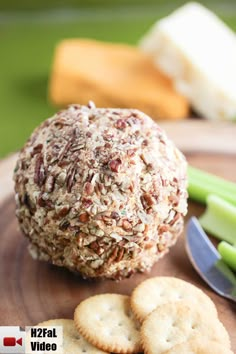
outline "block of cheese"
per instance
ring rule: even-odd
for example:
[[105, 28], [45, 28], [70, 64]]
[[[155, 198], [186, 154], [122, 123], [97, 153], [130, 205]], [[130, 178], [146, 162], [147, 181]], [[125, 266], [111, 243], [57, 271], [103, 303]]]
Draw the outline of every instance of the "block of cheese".
[[141, 39], [139, 47], [153, 58], [156, 66], [173, 79], [176, 89], [187, 97], [195, 110], [208, 119], [236, 119], [236, 35], [215, 15], [210, 11], [198, 3], [188, 3], [167, 17], [157, 22], [145, 36]]
[[150, 58], [136, 47], [123, 44], [114, 44], [101, 42], [93, 40], [79, 39], [70, 39], [63, 41], [57, 46], [53, 65], [49, 89], [50, 100], [56, 105], [63, 106], [73, 103], [87, 104], [89, 100], [93, 100], [97, 107], [105, 107], [136, 108], [141, 110], [155, 119], [177, 119], [187, 117], [189, 106], [187, 100], [173, 88], [172, 81], [164, 74], [157, 69]]

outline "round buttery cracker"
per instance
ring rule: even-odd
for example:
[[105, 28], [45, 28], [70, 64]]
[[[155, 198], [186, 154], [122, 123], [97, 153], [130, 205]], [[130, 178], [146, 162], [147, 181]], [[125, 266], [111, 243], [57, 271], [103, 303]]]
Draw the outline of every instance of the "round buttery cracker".
[[106, 354], [105, 352], [95, 347], [86, 341], [80, 334], [76, 328], [73, 320], [65, 319], [52, 319], [54, 320], [49, 320], [41, 323], [36, 326], [62, 326], [63, 328], [63, 349], [64, 353], [69, 354], [82, 354], [86, 353], [91, 354]]
[[230, 342], [228, 334], [221, 322], [214, 316], [205, 310], [203, 311], [200, 305], [199, 306], [193, 305], [194, 306], [188, 305], [183, 301], [177, 301], [179, 302], [168, 303], [158, 307], [145, 319], [141, 328], [141, 338], [145, 354], [159, 354], [164, 353], [180, 343], [185, 342], [194, 338], [197, 336], [201, 336], [220, 343], [230, 349]]
[[136, 353], [141, 351], [141, 345], [139, 329], [139, 325], [133, 317], [130, 307], [130, 299], [128, 296], [116, 294], [101, 294], [89, 298], [80, 303], [75, 310], [74, 319], [75, 325], [78, 330], [89, 342], [105, 351], [123, 353]]
[[202, 291], [198, 288], [191, 284], [183, 280], [177, 278], [169, 277], [155, 277], [146, 280], [141, 283], [136, 287], [132, 293], [131, 298], [131, 307], [137, 319], [142, 322], [146, 317], [150, 313], [159, 306], [171, 302], [182, 300], [190, 301], [194, 306], [200, 304], [208, 312], [217, 316], [217, 311], [215, 306], [211, 299]]
[[211, 353], [224, 354], [233, 354], [233, 352], [229, 349], [221, 344], [203, 337], [204, 336], [200, 336], [193, 339], [175, 346], [171, 349], [165, 352], [165, 354], [207, 354]]

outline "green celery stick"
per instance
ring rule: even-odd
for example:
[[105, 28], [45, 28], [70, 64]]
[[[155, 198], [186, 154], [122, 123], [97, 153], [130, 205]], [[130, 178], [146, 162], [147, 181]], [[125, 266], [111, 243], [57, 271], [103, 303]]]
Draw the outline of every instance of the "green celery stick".
[[[220, 272], [224, 274], [224, 275], [234, 286], [233, 294], [236, 296], [236, 277], [234, 273], [233, 274], [233, 269], [230, 268], [223, 259], [222, 256], [215, 264], [215, 266]], [[224, 242], [223, 240], [222, 242]]]
[[205, 172], [191, 166], [188, 166], [188, 175], [189, 185], [188, 190], [190, 199], [192, 199], [201, 203], [206, 204], [206, 202], [208, 195], [213, 194], [218, 196], [235, 205], [236, 207], [236, 183], [231, 182], [224, 179], [216, 176], [212, 174]]
[[236, 207], [226, 201], [215, 195], [209, 195], [207, 198], [207, 208], [203, 215], [199, 219], [200, 223], [205, 230], [214, 236], [220, 239], [220, 240], [224, 240], [232, 244], [236, 244]]
[[218, 186], [190, 177], [189, 178], [189, 182], [188, 191], [190, 199], [194, 200], [201, 203], [206, 204], [207, 200], [207, 197], [211, 194], [217, 195], [218, 196], [236, 206], [236, 192], [227, 191], [224, 187], [220, 186]]
[[218, 246], [218, 250], [224, 262], [231, 268], [235, 271], [236, 271], [236, 247], [235, 247], [224, 241], [221, 241]]

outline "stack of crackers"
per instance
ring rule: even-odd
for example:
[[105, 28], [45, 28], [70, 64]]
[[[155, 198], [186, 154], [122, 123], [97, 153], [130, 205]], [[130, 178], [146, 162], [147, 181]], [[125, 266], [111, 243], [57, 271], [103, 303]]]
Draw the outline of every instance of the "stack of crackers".
[[168, 277], [154, 277], [143, 282], [132, 292], [131, 297], [117, 294], [103, 294], [90, 297], [80, 303], [75, 310], [74, 321], [61, 319], [49, 321], [39, 324], [43, 326], [57, 326], [62, 325], [64, 330], [64, 353], [68, 354], [87, 353], [93, 354], [112, 353], [133, 353], [158, 354], [208, 354], [212, 353], [223, 354], [233, 354], [230, 348], [230, 340], [226, 330], [218, 318], [216, 307], [209, 297], [196, 287], [180, 279]]

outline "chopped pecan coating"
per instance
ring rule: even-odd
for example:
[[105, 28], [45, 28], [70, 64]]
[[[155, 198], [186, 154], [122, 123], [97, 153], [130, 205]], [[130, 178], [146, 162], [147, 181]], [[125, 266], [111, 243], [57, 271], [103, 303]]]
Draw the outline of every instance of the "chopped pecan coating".
[[121, 279], [129, 276], [136, 272], [149, 270], [154, 263], [167, 252], [170, 246], [174, 244], [183, 227], [183, 217], [187, 212], [186, 171], [186, 161], [180, 152], [166, 136], [160, 127], [143, 113], [133, 109], [107, 109], [97, 108], [91, 101], [87, 106], [73, 105], [42, 123], [34, 132], [21, 151], [14, 174], [16, 197], [16, 212], [21, 228], [30, 241], [29, 249], [34, 258], [45, 260], [81, 273], [83, 277], [102, 277], [114, 279]]

